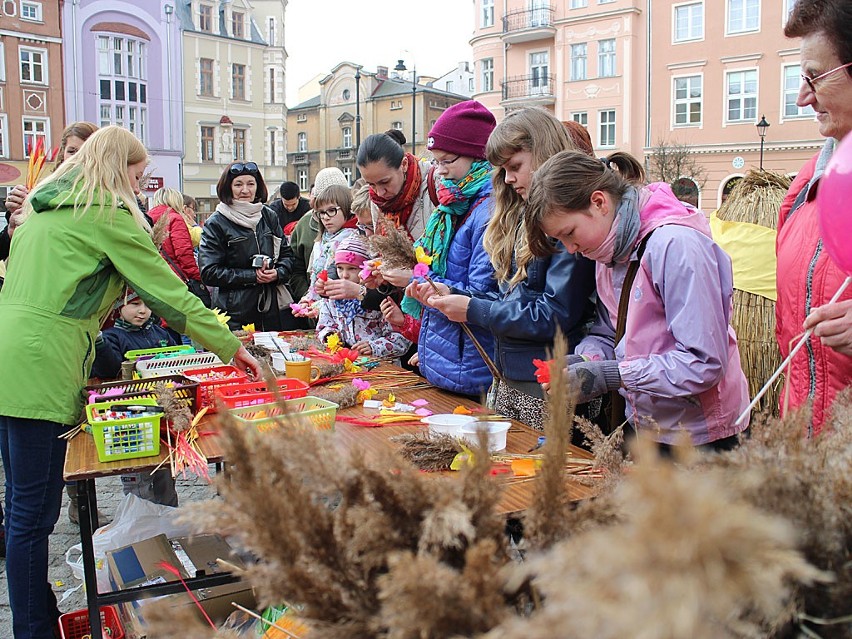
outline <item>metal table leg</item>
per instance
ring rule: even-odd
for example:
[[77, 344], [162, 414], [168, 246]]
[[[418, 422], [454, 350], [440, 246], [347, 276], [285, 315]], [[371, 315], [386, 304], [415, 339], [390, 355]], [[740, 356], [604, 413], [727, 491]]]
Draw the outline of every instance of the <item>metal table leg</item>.
[[84, 579], [90, 626], [90, 632], [92, 639], [103, 639], [102, 631], [95, 560], [93, 545], [93, 533], [98, 524], [97, 511], [97, 504], [94, 479], [77, 480], [77, 488], [80, 530], [84, 571]]

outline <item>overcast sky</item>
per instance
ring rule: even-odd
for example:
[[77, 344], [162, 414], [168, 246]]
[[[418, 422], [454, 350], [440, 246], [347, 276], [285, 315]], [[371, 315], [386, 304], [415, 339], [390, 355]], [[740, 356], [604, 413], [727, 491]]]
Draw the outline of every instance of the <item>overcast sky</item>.
[[418, 75], [440, 76], [451, 70], [461, 61], [471, 61], [471, 48], [469, 44], [474, 25], [474, 3], [469, 0], [430, 0], [409, 2], [405, 0], [289, 0], [285, 16], [285, 43], [288, 54], [287, 67], [287, 106], [296, 106], [299, 87], [321, 73], [328, 73], [335, 65], [345, 60], [361, 65], [373, 73], [378, 65], [393, 67], [401, 56], [410, 72], [415, 62]]

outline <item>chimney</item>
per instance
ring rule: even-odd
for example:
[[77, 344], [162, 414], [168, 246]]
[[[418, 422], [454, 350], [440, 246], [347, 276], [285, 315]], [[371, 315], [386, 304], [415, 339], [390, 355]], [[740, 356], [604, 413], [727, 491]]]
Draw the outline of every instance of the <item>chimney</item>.
[[379, 79], [388, 79], [388, 66], [377, 66], [376, 73], [376, 77]]

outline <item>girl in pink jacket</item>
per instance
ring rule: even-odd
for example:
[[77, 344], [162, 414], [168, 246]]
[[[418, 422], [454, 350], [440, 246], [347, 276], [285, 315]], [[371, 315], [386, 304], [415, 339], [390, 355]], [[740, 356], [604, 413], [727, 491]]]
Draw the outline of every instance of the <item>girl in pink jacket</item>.
[[595, 325], [569, 358], [569, 377], [579, 392], [578, 403], [616, 390], [624, 400], [627, 423], [666, 447], [677, 442], [680, 432], [687, 432], [693, 445], [720, 450], [736, 446], [738, 433], [746, 429], [749, 422], [733, 423], [749, 402], [747, 382], [740, 363], [736, 337], [730, 324], [733, 290], [731, 259], [714, 243], [704, 214], [676, 199], [667, 183], [641, 185], [645, 174], [640, 164], [629, 154], [617, 153], [602, 162], [579, 152], [566, 151], [555, 155], [536, 171], [526, 212], [530, 249], [539, 256], [551, 250], [548, 236], [561, 241], [570, 253], [579, 253], [597, 262], [598, 317]]

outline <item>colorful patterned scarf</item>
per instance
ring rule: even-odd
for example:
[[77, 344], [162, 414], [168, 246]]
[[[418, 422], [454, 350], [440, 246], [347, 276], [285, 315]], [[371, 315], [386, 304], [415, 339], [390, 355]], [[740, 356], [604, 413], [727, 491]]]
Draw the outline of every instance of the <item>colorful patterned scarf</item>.
[[382, 212], [385, 218], [392, 221], [396, 227], [407, 231], [407, 223], [412, 213], [414, 204], [420, 194], [422, 175], [418, 159], [410, 153], [406, 153], [405, 157], [408, 158], [405, 180], [400, 192], [392, 198], [383, 198], [378, 196], [371, 187], [369, 192], [371, 200]]
[[[442, 179], [438, 191], [439, 204], [430, 217], [422, 237], [415, 242], [415, 247], [421, 246], [432, 259], [430, 269], [435, 275], [442, 277], [446, 274], [448, 253], [456, 229], [454, 225], [455, 218], [466, 215], [474, 203], [474, 199], [486, 182], [491, 179], [492, 166], [486, 160], [475, 160], [466, 175], [458, 182]], [[420, 304], [415, 300], [405, 296], [401, 307], [404, 312], [417, 318], [420, 314]]]

